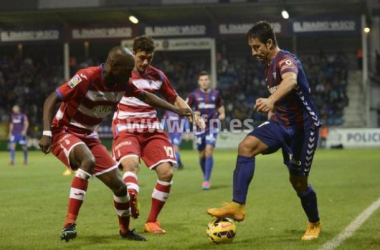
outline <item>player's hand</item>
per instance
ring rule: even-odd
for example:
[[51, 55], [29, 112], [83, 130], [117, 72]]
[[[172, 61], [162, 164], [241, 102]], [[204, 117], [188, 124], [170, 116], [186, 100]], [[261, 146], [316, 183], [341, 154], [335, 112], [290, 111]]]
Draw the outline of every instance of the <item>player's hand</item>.
[[26, 136], [26, 131], [23, 131], [21, 132], [22, 136]]
[[206, 125], [204, 119], [197, 113], [195, 113], [194, 116], [194, 121], [197, 126], [201, 129], [205, 129], [206, 127]]
[[50, 153], [51, 149], [51, 140], [52, 140], [50, 136], [41, 136], [43, 137], [39, 140], [38, 144], [41, 149], [42, 152], [46, 154]]
[[198, 111], [194, 111], [192, 116], [188, 116], [187, 118], [189, 121], [190, 122], [194, 124], [194, 120], [196, 116], [200, 116], [200, 112]]
[[220, 114], [218, 117], [219, 120], [222, 121], [225, 119], [225, 114]]
[[254, 110], [258, 112], [265, 113], [263, 112], [268, 112], [274, 109], [274, 104], [270, 99], [266, 98], [260, 98], [256, 100], [256, 103], [254, 107]]
[[193, 115], [193, 113], [191, 109], [189, 108], [176, 108], [175, 114], [176, 112], [179, 116], [192, 117]]

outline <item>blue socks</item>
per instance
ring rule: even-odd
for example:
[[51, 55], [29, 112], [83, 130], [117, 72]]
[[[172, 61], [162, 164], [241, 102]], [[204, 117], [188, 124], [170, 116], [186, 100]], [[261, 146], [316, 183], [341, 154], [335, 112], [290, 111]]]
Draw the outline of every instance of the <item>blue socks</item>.
[[179, 151], [175, 151], [175, 155], [177, 160], [177, 165], [182, 165]]
[[298, 194], [301, 200], [302, 206], [308, 218], [309, 222], [314, 223], [319, 221], [320, 220], [318, 210], [317, 204], [317, 200], [316, 193], [310, 184], [309, 183], [309, 188], [306, 192], [302, 194]]
[[199, 163], [201, 167], [202, 173], [203, 171], [203, 175], [205, 175], [205, 159], [207, 158], [199, 158]]
[[205, 168], [204, 175], [204, 181], [206, 182], [210, 180], [212, 170], [213, 166], [213, 156], [209, 157], [206, 157], [205, 160], [205, 165], [204, 170]]
[[[14, 164], [15, 160], [15, 154], [16, 150], [14, 149], [10, 149], [10, 152], [11, 162], [13, 162]], [[28, 150], [23, 150], [24, 162], [25, 163], [27, 163], [28, 157]]]
[[236, 167], [234, 171], [233, 182], [233, 201], [241, 204], [245, 204], [246, 202], [247, 194], [249, 186], [250, 183], [254, 175], [255, 167], [255, 158], [253, 157], [238, 156], [237, 159]]
[[10, 149], [10, 151], [11, 161], [14, 162], [15, 160], [15, 149]]

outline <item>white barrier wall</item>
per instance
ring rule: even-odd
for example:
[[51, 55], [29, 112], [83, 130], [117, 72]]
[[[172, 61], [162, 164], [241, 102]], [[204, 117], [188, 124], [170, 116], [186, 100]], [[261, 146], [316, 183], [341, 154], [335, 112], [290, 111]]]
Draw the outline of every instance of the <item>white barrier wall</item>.
[[244, 139], [249, 132], [245, 133], [245, 132], [236, 133], [226, 132], [222, 132], [220, 133], [219, 133], [216, 145], [216, 149], [234, 149], [237, 151], [239, 143]]
[[329, 133], [326, 144], [327, 148], [329, 148], [332, 146], [341, 145], [345, 148], [376, 148], [376, 147], [380, 148], [380, 129], [373, 129], [360, 128], [356, 129], [329, 129]]
[[[344, 129], [336, 128], [338, 129], [329, 128], [329, 135], [326, 142], [326, 148], [331, 148], [331, 146], [336, 146], [341, 145], [345, 148], [380, 148], [380, 129], [368, 129], [364, 128], [350, 129]], [[245, 133], [246, 132], [236, 133], [227, 132], [225, 133], [219, 133], [216, 145], [216, 149], [237, 149], [239, 144], [249, 132]]]

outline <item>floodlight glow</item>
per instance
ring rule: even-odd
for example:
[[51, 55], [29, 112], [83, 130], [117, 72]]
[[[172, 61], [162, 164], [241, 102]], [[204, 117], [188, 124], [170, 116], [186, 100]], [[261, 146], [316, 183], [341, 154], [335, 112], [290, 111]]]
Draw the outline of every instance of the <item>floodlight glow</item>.
[[285, 10], [284, 9], [281, 13], [281, 14], [284, 19], [288, 19], [289, 17], [289, 13]]
[[129, 20], [134, 24], [140, 23], [139, 22], [139, 21], [135, 16], [131, 15], [130, 17], [129, 15]]
[[370, 28], [369, 27], [365, 27], [364, 30], [365, 33], [369, 33], [370, 32]]

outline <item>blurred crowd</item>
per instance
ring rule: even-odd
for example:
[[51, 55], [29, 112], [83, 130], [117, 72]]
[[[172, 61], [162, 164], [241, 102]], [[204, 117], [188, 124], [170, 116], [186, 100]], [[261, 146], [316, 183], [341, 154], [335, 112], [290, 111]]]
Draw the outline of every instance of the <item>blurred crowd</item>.
[[46, 58], [40, 58], [37, 60], [33, 60], [30, 58], [22, 58], [18, 56], [14, 57], [8, 57], [4, 56], [0, 58], [0, 122], [8, 122], [12, 106], [17, 104], [21, 107], [23, 112], [27, 114], [30, 124], [30, 128], [28, 134], [34, 137], [37, 137], [41, 130], [42, 122], [42, 109], [44, 101], [49, 94], [60, 84], [61, 84], [63, 79], [61, 77], [63, 74], [62, 63], [58, 60], [53, 60]]
[[[264, 66], [250, 55], [243, 58], [230, 58], [219, 55], [217, 67], [218, 88], [225, 102], [226, 114], [226, 122], [236, 119], [242, 120], [251, 119], [254, 126], [258, 125], [267, 119], [267, 114], [261, 114], [253, 111], [252, 109], [257, 98], [270, 96], [269, 95], [263, 73]], [[349, 68], [348, 61], [343, 53], [338, 53], [334, 55], [326, 55], [322, 52], [318, 54], [300, 56], [300, 59], [307, 75], [315, 104], [320, 117], [325, 125], [332, 126], [338, 126], [344, 123], [343, 116], [344, 110], [348, 105], [347, 89]], [[203, 69], [208, 69], [201, 62], [205, 60], [196, 59], [184, 61], [170, 60], [165, 60], [160, 63], [154, 64], [166, 73], [182, 97], [186, 97], [191, 91], [197, 87], [196, 78], [198, 72]]]
[[347, 94], [348, 76], [349, 70], [346, 56], [342, 53], [338, 53], [335, 55], [330, 55], [326, 56], [323, 52], [318, 55], [310, 55], [301, 57], [302, 62], [308, 78], [313, 96], [314, 101], [323, 123], [330, 126], [338, 126], [344, 124], [343, 116], [345, 107], [347, 107], [349, 102]]
[[[12, 105], [19, 104], [30, 119], [31, 127], [30, 133], [38, 133], [42, 125], [42, 109], [44, 100], [56, 87], [64, 82], [63, 75], [63, 67], [61, 59], [43, 58], [34, 59], [28, 58], [23, 58], [17, 57], [0, 57], [0, 122], [8, 122], [10, 112]], [[226, 122], [236, 119], [243, 120], [252, 119], [254, 127], [267, 119], [267, 115], [254, 112], [252, 108], [257, 97], [265, 97], [269, 95], [263, 74], [263, 65], [250, 56], [236, 59], [218, 55], [217, 66], [218, 88], [224, 100], [226, 111]], [[347, 90], [348, 70], [347, 60], [344, 54], [328, 55], [321, 53], [314, 55], [302, 55], [300, 59], [307, 74], [312, 92], [315, 104], [325, 125], [336, 126], [344, 123], [343, 117], [344, 109], [348, 104]], [[191, 59], [191, 54], [184, 60], [180, 57], [160, 56], [159, 52], [154, 60], [153, 65], [164, 71], [180, 95], [184, 98], [197, 87], [197, 73], [205, 69], [209, 71], [209, 56]], [[78, 63], [72, 58], [70, 64], [70, 73], [74, 74], [78, 69], [94, 65], [99, 65], [100, 61], [91, 59]]]

